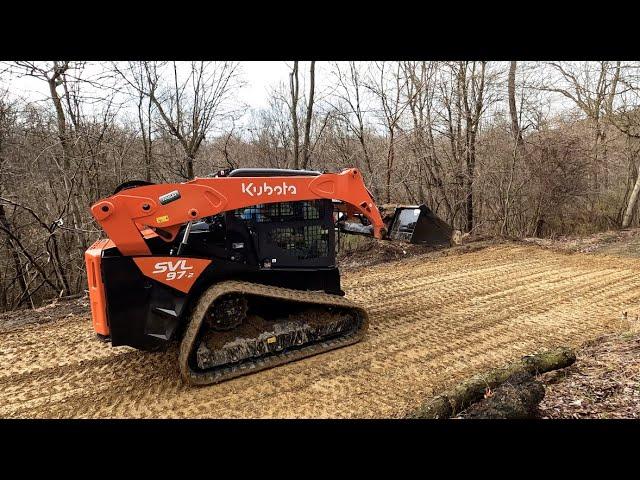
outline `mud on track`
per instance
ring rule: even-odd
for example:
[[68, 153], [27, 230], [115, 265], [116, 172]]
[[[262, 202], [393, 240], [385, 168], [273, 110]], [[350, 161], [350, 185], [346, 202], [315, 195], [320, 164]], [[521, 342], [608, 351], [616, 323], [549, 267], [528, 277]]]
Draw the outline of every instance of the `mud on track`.
[[345, 273], [343, 285], [348, 297], [362, 304], [370, 311], [371, 325], [365, 340], [356, 345], [210, 387], [185, 388], [179, 378], [176, 348], [164, 353], [142, 353], [125, 347], [113, 348], [95, 339], [89, 319], [77, 316], [0, 333], [0, 417], [398, 417], [416, 406], [424, 398], [466, 376], [549, 346], [577, 345], [600, 334], [622, 328], [621, 312], [628, 311], [631, 318], [638, 314], [640, 297], [640, 259], [557, 253], [534, 246], [506, 244], [458, 255], [435, 258], [421, 256]]

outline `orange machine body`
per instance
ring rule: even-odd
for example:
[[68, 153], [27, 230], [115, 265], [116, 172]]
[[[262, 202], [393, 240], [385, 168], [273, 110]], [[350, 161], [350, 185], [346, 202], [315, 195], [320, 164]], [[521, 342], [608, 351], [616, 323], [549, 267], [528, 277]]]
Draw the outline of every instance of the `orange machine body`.
[[175, 256], [163, 257], [154, 256], [152, 257], [135, 257], [133, 260], [144, 275], [180, 291], [187, 294], [201, 273], [211, 262], [211, 260]]
[[137, 266], [144, 275], [186, 293], [211, 262], [210, 260], [173, 256], [167, 257], [153, 256], [145, 240], [157, 236], [167, 242], [172, 242], [184, 224], [227, 211], [268, 203], [329, 199], [344, 202], [348, 216], [358, 213], [368, 218], [373, 227], [373, 235], [377, 238], [384, 238], [385, 225], [358, 169], [348, 169], [338, 173], [328, 173], [311, 176], [229, 177], [197, 178], [189, 182], [141, 186], [121, 191], [94, 204], [91, 208], [92, 214], [109, 238], [95, 242], [85, 253], [93, 323], [96, 332], [102, 335], [110, 335], [105, 292], [101, 275], [100, 262], [103, 251], [115, 246], [123, 256], [132, 257]]
[[[173, 256], [151, 256], [149, 257], [134, 257], [133, 260], [143, 275], [173, 288], [184, 293], [188, 293], [200, 274], [211, 264], [212, 260]], [[101, 262], [102, 252], [116, 245], [109, 239], [99, 239], [85, 253], [85, 259], [93, 326], [95, 331], [102, 336], [108, 336], [110, 333], [104, 284], [102, 279]]]
[[106, 301], [101, 269], [101, 258], [103, 249], [114, 247], [113, 241], [107, 239], [99, 239], [85, 252], [85, 259], [91, 311], [94, 330], [99, 334], [105, 336], [109, 335], [109, 329], [107, 317]]

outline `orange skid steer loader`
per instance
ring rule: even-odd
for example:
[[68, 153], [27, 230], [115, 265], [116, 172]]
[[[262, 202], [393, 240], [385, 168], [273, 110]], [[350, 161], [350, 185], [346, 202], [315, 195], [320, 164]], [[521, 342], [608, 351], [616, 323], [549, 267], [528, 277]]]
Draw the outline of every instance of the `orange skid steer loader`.
[[94, 204], [90, 212], [109, 237], [95, 242], [85, 254], [94, 331], [115, 346], [126, 345], [145, 350], [160, 350], [174, 340], [180, 341], [179, 364], [182, 377], [188, 384], [201, 385], [215, 383], [354, 343], [363, 337], [369, 321], [365, 310], [344, 297], [335, 257], [335, 229], [384, 239], [389, 231], [394, 239], [416, 242], [449, 243], [452, 231], [442, 221], [433, 223], [432, 214], [425, 206], [397, 207], [385, 223], [357, 168], [337, 173], [273, 169], [233, 169], [183, 183], [163, 184], [135, 181], [122, 184], [113, 195]]

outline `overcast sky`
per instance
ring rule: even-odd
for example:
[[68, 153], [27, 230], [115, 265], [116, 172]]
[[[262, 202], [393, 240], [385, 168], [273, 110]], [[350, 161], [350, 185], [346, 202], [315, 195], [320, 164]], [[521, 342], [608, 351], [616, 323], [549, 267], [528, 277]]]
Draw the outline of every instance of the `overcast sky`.
[[253, 108], [268, 107], [266, 102], [269, 90], [272, 87], [283, 81], [288, 81], [288, 75], [291, 69], [288, 65], [294, 62], [268, 61], [249, 61], [240, 63], [244, 73], [244, 77], [247, 83], [246, 87], [241, 90], [241, 99]]

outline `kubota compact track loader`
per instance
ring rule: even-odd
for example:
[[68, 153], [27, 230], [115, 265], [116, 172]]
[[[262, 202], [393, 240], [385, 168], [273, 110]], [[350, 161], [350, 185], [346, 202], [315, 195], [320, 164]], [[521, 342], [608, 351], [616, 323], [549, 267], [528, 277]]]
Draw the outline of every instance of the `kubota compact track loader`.
[[140, 181], [126, 182], [112, 195], [91, 206], [92, 214], [109, 237], [94, 243], [85, 254], [94, 330], [114, 346], [126, 345], [145, 350], [161, 349], [174, 339], [180, 339], [179, 364], [183, 379], [190, 384], [201, 385], [214, 383], [357, 342], [368, 328], [367, 311], [343, 297], [335, 256], [335, 228], [384, 239], [389, 228], [400, 237], [410, 229], [412, 238], [421, 218], [420, 207], [411, 207], [410, 214], [397, 213], [386, 226], [357, 168], [337, 173], [272, 169], [236, 169], [218, 172], [215, 176], [174, 184], [152, 184]]

